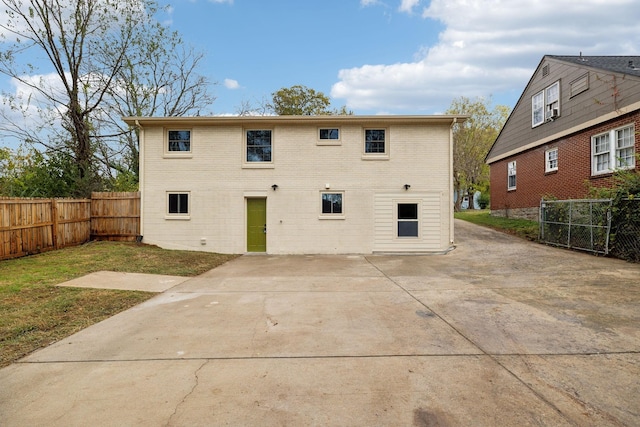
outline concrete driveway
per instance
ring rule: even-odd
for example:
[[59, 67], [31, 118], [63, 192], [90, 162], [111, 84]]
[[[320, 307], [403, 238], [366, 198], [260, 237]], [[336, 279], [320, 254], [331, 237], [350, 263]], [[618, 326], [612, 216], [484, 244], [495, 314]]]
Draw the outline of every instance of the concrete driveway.
[[209, 426], [213, 425], [306, 426], [415, 426], [640, 425], [640, 266], [534, 244], [458, 221], [456, 225], [457, 250], [442, 256], [244, 256], [196, 278], [190, 279], [138, 306], [102, 322], [0, 370], [0, 424], [4, 426], [46, 425], [51, 426]]

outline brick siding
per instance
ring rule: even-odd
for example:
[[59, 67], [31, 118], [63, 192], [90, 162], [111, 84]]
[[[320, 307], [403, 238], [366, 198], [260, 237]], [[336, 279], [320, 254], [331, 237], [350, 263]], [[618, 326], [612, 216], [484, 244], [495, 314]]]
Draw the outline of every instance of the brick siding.
[[[538, 207], [542, 198], [571, 199], [580, 199], [588, 196], [589, 186], [604, 187], [612, 185], [611, 174], [591, 177], [591, 136], [613, 129], [635, 123], [635, 154], [640, 153], [640, 111], [636, 111], [606, 123], [546, 144], [494, 163], [490, 165], [491, 207], [492, 213], [500, 215], [509, 215], [509, 210], [516, 212], [520, 209]], [[545, 150], [558, 147], [558, 171], [545, 174]], [[517, 176], [516, 190], [507, 191], [507, 164], [516, 159]], [[640, 170], [640, 162], [636, 161], [636, 170]]]

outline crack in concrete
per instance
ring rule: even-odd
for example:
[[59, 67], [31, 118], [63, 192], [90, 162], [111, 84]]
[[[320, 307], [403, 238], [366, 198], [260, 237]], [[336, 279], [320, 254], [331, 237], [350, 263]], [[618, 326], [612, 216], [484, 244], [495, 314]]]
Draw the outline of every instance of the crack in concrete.
[[168, 427], [172, 425], [172, 420], [177, 414], [179, 409], [195, 391], [199, 384], [199, 373], [203, 368], [203, 367], [209, 363], [209, 360], [205, 360], [194, 372], [194, 377], [195, 381], [191, 389], [182, 399], [176, 406], [173, 412], [169, 417], [165, 426]]
[[438, 318], [442, 321], [463, 338], [486, 356], [492, 360], [509, 374], [516, 380], [522, 384], [535, 396], [551, 408], [564, 419], [573, 424], [575, 422], [557, 406], [529, 384], [506, 366], [494, 355], [487, 351], [481, 346], [462, 332], [438, 313], [400, 284], [372, 262], [369, 258], [365, 256], [364, 259], [390, 281], [418, 303], [434, 314]]

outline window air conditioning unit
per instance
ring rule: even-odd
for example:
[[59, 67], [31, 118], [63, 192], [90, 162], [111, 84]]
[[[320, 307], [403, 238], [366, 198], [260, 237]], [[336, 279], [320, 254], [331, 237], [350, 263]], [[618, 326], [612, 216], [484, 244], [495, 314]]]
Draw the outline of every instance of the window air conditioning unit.
[[548, 121], [552, 121], [558, 117], [559, 115], [559, 111], [557, 108], [553, 108], [546, 111], [546, 120]]

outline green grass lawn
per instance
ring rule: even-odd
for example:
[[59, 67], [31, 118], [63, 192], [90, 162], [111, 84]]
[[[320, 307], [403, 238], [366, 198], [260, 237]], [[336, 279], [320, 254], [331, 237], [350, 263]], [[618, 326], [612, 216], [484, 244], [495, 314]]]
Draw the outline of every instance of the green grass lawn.
[[156, 294], [147, 292], [58, 287], [54, 285], [97, 271], [111, 271], [173, 275], [178, 276], [196, 276], [222, 264], [236, 256], [201, 252], [164, 250], [154, 246], [131, 243], [107, 242], [92, 242], [84, 245], [16, 259], [0, 261], [0, 367], [5, 366], [32, 352], [148, 299]]
[[491, 228], [500, 231], [515, 235], [522, 238], [533, 241], [537, 241], [539, 234], [539, 223], [535, 221], [491, 216], [489, 210], [465, 210], [454, 214], [455, 218], [467, 221], [479, 225]]

